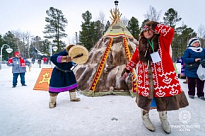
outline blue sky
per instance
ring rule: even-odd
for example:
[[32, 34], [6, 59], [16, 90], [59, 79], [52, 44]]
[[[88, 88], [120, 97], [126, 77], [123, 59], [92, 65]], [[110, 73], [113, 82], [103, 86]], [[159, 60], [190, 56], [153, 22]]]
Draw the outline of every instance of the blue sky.
[[[70, 0], [0, 0], [0, 34], [2, 35], [9, 31], [13, 31], [30, 32], [30, 34], [35, 36], [37, 35], [43, 38], [43, 32], [45, 24], [46, 11], [52, 6], [53, 7], [61, 10], [68, 21], [68, 25], [66, 28], [66, 32], [68, 36], [65, 40], [66, 43], [70, 43], [74, 39], [75, 33], [81, 30], [80, 26], [82, 21], [83, 21], [81, 16], [87, 9], [92, 13], [93, 21], [97, 20], [99, 17], [99, 13], [101, 12], [105, 14], [105, 21], [110, 20], [110, 9], [114, 9], [114, 0], [74, 0], [76, 1]], [[144, 16], [148, 11], [150, 6], [154, 7], [157, 11], [161, 11], [161, 21], [165, 12], [170, 8], [174, 8], [178, 13], [182, 20], [178, 25], [182, 25], [183, 23], [191, 27], [197, 32], [200, 25], [205, 26], [205, 15], [204, 17], [205, 10], [204, 6], [205, 2], [204, 0], [188, 0], [119, 0], [119, 7], [122, 17], [129, 19], [133, 16], [138, 19], [140, 23], [144, 20]]]

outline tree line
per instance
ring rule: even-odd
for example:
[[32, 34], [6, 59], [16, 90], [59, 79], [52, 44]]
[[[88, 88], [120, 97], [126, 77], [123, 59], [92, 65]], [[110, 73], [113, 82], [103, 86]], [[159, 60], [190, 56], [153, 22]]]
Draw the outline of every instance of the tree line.
[[[33, 57], [35, 55], [32, 52], [34, 48], [46, 54], [50, 55], [49, 47], [56, 46], [59, 48], [56, 52], [63, 50], [66, 45], [61, 39], [66, 38], [67, 34], [65, 32], [68, 21], [64, 16], [62, 11], [53, 7], [51, 7], [46, 11], [47, 17], [45, 17], [46, 24], [43, 31], [44, 35], [44, 39], [38, 36], [32, 36], [29, 32], [9, 31], [5, 34], [0, 36], [0, 48], [4, 44], [8, 44], [15, 51], [20, 51], [22, 55], [27, 58]], [[198, 37], [201, 41], [203, 47], [205, 47], [205, 29], [203, 25], [199, 25], [198, 33], [195, 32], [193, 28], [189, 27], [185, 24], [181, 26], [176, 25], [183, 19], [178, 15], [178, 12], [172, 8], [168, 9], [163, 15], [163, 20], [160, 21], [161, 11], [158, 12], [154, 7], [150, 6], [149, 10], [147, 12], [144, 16], [144, 21], [140, 24], [136, 17], [132, 16], [130, 20], [126, 19], [126, 17], [121, 18], [122, 21], [133, 36], [137, 41], [140, 33], [140, 32], [146, 21], [153, 20], [172, 27], [175, 29], [175, 33], [172, 45], [173, 60], [174, 62], [183, 55], [184, 50], [187, 48], [187, 43], [190, 38], [194, 37]], [[107, 30], [111, 24], [109, 20], [105, 23], [105, 16], [101, 11], [98, 20], [92, 22], [92, 13], [88, 10], [84, 12], [86, 13], [82, 13], [82, 17], [83, 21], [81, 25], [81, 31], [79, 31], [79, 36], [76, 35], [75, 44], [80, 44], [84, 46], [89, 50], [94, 46]], [[14, 56], [7, 53], [3, 49], [3, 60], [9, 57]]]

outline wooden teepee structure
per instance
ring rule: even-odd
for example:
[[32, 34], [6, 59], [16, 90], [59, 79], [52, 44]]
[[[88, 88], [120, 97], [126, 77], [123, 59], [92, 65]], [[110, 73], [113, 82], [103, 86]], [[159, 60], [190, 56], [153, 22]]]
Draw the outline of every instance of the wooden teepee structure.
[[111, 10], [112, 19], [112, 23], [106, 32], [103, 36], [91, 50], [89, 54], [89, 60], [84, 64], [76, 67], [75, 71], [76, 78], [78, 83], [78, 87], [82, 92], [84, 94], [88, 96], [96, 96], [112, 94], [123, 95], [129, 95], [134, 96], [137, 91], [137, 86], [136, 77], [133, 69], [133, 76], [129, 77], [132, 79], [127, 78], [127, 79], [122, 81], [121, 74], [126, 65], [130, 59], [136, 47], [135, 41], [136, 41], [129, 31], [127, 29], [120, 19], [121, 15], [117, 6], [113, 11]]

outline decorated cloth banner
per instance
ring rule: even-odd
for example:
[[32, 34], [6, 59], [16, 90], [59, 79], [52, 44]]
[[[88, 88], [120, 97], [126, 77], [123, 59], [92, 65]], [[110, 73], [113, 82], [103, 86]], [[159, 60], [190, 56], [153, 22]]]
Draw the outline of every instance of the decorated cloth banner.
[[110, 38], [109, 43], [108, 41], [108, 46], [107, 46], [105, 51], [100, 62], [99, 66], [98, 67], [92, 83], [89, 90], [93, 91], [94, 92], [99, 79], [101, 75], [106, 61], [109, 53], [110, 51], [111, 45], [112, 47], [113, 38]]
[[33, 90], [37, 90], [48, 91], [49, 89], [49, 85], [51, 76], [53, 69], [54, 68], [42, 68], [37, 80], [33, 89]]
[[[131, 55], [128, 45], [126, 37], [123, 37], [123, 44], [125, 48], [125, 51], [128, 61], [132, 60], [131, 59]], [[137, 92], [138, 88], [137, 87], [137, 83], [135, 70], [132, 70], [132, 76], [133, 74], [132, 79], [132, 92]]]

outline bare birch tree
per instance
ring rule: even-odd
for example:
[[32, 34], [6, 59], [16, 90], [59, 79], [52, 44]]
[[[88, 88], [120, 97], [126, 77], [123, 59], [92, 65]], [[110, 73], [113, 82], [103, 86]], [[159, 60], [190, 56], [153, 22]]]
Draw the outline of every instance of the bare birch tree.
[[148, 12], [147, 10], [147, 14], [144, 15], [145, 19], [147, 19], [151, 21], [155, 21], [159, 22], [161, 14], [161, 11], [157, 12], [155, 8], [151, 6], [150, 5]]

